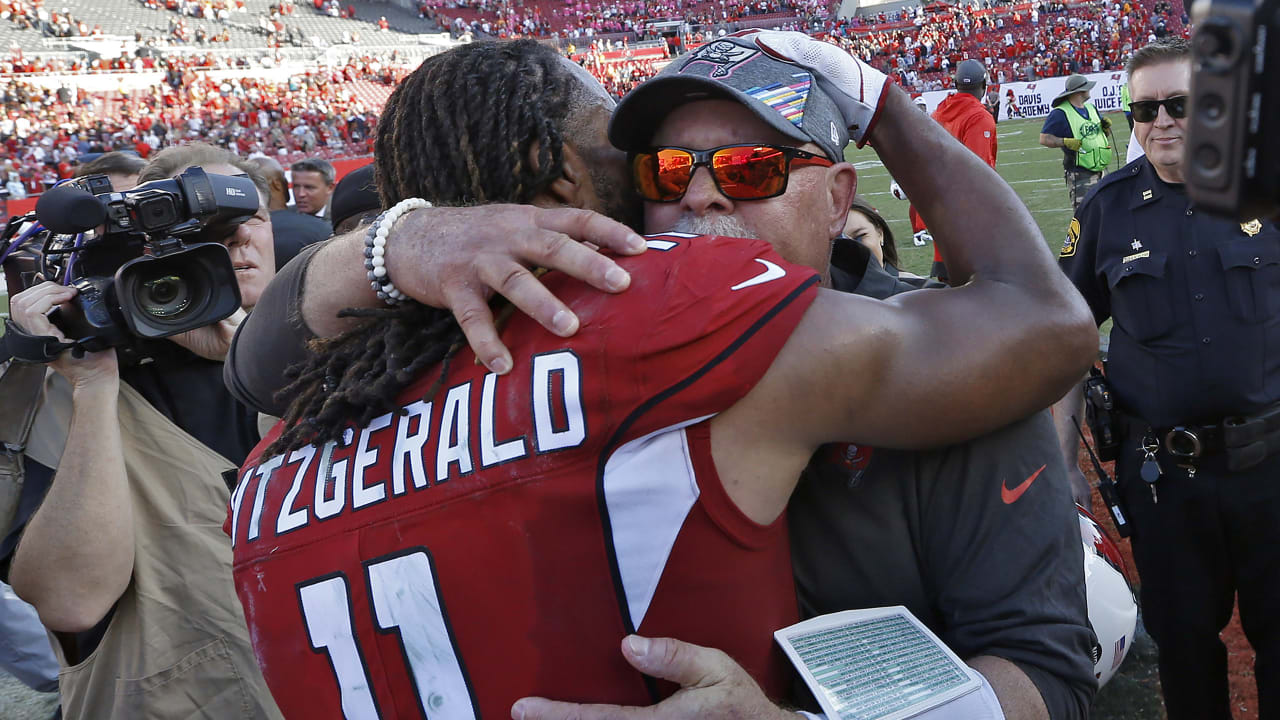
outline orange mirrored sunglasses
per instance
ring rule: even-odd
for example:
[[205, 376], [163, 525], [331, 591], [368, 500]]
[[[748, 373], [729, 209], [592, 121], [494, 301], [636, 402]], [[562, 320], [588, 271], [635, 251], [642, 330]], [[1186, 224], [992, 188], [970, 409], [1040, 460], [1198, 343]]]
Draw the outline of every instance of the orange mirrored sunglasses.
[[630, 157], [634, 184], [638, 193], [646, 200], [665, 203], [677, 201], [683, 197], [689, 186], [695, 169], [699, 166], [707, 167], [718, 190], [726, 197], [733, 200], [756, 200], [777, 197], [785, 192], [790, 171], [793, 167], [814, 166], [829, 167], [836, 164], [828, 158], [791, 147], [759, 144], [739, 144], [718, 147], [700, 151], [676, 147], [661, 147], [632, 153]]

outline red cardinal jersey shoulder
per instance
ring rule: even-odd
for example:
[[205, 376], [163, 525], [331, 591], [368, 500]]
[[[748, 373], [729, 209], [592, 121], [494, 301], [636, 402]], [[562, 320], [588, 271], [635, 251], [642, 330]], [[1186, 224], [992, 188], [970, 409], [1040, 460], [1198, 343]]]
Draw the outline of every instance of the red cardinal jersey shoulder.
[[580, 702], [647, 704], [670, 692], [626, 665], [618, 647], [627, 632], [679, 638], [729, 651], [774, 695], [785, 691], [785, 662], [771, 644], [771, 631], [797, 619], [785, 526], [759, 526], [739, 512], [721, 485], [710, 456], [709, 418], [734, 404], [759, 380], [817, 293], [814, 272], [784, 262], [765, 242], [675, 234], [650, 237], [647, 253], [619, 260], [633, 275], [629, 291], [608, 296], [553, 273], [546, 284], [578, 312], [582, 329], [570, 340], [554, 337], [526, 318], [514, 319], [502, 336], [513, 352], [514, 369], [502, 377], [487, 372], [466, 349], [458, 353], [437, 393], [423, 397], [439, 378], [439, 367], [427, 372], [399, 398], [400, 409], [348, 430], [343, 441], [264, 458], [259, 454], [281, 431], [274, 430], [243, 467], [225, 525], [234, 545], [234, 575], [256, 653], [273, 695], [286, 717], [437, 718], [507, 717], [513, 701], [529, 694]]

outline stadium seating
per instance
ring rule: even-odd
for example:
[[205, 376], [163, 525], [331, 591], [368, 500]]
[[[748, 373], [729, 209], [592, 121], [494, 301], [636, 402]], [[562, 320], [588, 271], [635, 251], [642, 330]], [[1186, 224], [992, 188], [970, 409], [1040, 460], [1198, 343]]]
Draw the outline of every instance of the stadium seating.
[[[203, 48], [265, 48], [265, 33], [260, 27], [262, 19], [268, 17], [273, 0], [244, 0], [245, 12], [231, 12], [227, 21], [190, 16], [166, 9], [151, 9], [136, 0], [55, 0], [59, 9], [66, 8], [70, 15], [91, 27], [100, 27], [103, 36], [114, 38], [134, 38], [137, 33], [144, 38], [163, 38], [172, 40], [171, 23], [180, 20], [193, 32], [202, 28], [210, 37], [225, 32], [230, 42], [205, 45], [190, 43], [186, 45]], [[331, 17], [316, 10], [309, 1], [299, 5], [292, 14], [281, 19], [286, 28], [295, 28], [302, 33], [307, 46], [338, 45], [356, 32], [361, 47], [398, 47], [413, 42], [414, 35], [441, 31], [434, 22], [419, 17], [417, 13], [389, 3], [355, 2], [348, 0], [342, 7], [354, 6], [355, 19]], [[79, 38], [51, 38], [35, 29], [19, 29], [14, 22], [0, 22], [0, 42], [6, 47], [22, 47], [28, 52], [58, 49], [83, 41]], [[380, 33], [376, 23], [384, 15], [391, 29]]]

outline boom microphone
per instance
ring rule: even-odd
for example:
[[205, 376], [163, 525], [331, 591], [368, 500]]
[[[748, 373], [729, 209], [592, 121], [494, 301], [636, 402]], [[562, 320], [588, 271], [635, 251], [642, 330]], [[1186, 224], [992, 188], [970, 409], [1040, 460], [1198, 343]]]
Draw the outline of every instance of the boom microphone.
[[36, 216], [41, 225], [58, 234], [75, 234], [89, 231], [103, 224], [107, 218], [107, 208], [92, 193], [72, 185], [63, 185], [44, 192], [36, 203]]

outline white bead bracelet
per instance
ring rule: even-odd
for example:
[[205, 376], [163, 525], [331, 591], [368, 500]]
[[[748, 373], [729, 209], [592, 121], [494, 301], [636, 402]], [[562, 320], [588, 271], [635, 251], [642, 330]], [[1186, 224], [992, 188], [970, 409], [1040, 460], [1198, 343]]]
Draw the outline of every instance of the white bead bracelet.
[[397, 305], [409, 298], [395, 286], [387, 271], [385, 263], [386, 242], [391, 229], [399, 218], [406, 213], [413, 210], [432, 207], [431, 203], [422, 198], [407, 198], [399, 202], [378, 216], [367, 232], [365, 243], [365, 266], [370, 283], [377, 296], [389, 305]]

